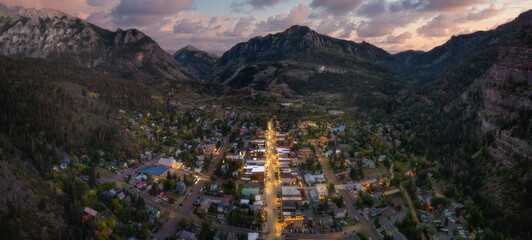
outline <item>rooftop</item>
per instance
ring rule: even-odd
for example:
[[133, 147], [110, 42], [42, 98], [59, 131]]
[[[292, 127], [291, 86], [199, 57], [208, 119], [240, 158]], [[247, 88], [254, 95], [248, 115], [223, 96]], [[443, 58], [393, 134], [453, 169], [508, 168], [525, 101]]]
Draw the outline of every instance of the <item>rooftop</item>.
[[299, 186], [282, 186], [282, 195], [285, 196], [299, 195], [301, 194], [299, 190]]
[[169, 167], [163, 165], [159, 165], [151, 165], [144, 168], [139, 171], [139, 172], [156, 176], [160, 176], [167, 172], [169, 169]]

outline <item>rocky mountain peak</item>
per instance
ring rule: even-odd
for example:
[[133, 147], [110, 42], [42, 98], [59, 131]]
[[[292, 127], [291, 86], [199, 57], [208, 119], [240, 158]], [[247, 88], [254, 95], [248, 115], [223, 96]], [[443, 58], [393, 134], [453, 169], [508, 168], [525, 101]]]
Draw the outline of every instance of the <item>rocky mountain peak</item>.
[[218, 56], [201, 50], [191, 45], [187, 45], [187, 46], [177, 51], [173, 54], [174, 59], [186, 69], [189, 73], [198, 78], [202, 79], [211, 71], [213, 66], [218, 59]]
[[182, 72], [181, 66], [168, 54], [161, 49], [157, 43], [140, 31], [136, 29], [123, 30], [119, 29], [115, 32], [100, 28], [75, 17], [56, 10], [48, 9], [33, 9], [17, 8], [8, 12], [7, 16], [0, 18], [0, 55], [11, 55], [42, 58], [53, 58], [71, 62], [93, 68], [97, 68], [118, 75], [132, 77], [141, 72], [157, 79], [181, 79], [188, 78], [186, 73]]
[[33, 20], [46, 19], [61, 18], [65, 17], [69, 19], [75, 19], [76, 17], [70, 15], [60, 11], [53, 9], [45, 8], [41, 9], [31, 8], [23, 8], [19, 7], [21, 8], [16, 8], [10, 12], [10, 16], [13, 17], [17, 16], [18, 17], [22, 17], [29, 18]]

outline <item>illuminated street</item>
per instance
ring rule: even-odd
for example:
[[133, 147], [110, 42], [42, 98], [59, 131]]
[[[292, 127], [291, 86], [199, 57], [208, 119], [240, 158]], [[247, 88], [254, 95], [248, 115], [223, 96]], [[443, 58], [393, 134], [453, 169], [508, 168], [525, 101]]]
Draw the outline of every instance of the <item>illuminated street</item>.
[[275, 154], [275, 133], [272, 121], [269, 121], [268, 126], [266, 149], [267, 153], [266, 164], [265, 191], [267, 219], [264, 230], [265, 235], [265, 239], [281, 239], [282, 227], [282, 216], [278, 217], [279, 216], [277, 207], [281, 205], [277, 203], [277, 193], [279, 190], [279, 183], [275, 177], [277, 166]]

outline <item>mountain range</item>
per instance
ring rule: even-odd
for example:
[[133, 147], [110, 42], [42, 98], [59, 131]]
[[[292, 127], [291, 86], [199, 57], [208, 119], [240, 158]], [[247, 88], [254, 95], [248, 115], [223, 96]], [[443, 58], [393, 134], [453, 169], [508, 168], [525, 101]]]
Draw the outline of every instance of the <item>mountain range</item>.
[[[514, 236], [521, 234], [518, 221], [528, 222], [528, 229], [532, 229], [530, 169], [532, 103], [531, 82], [532, 70], [532, 10], [522, 13], [515, 19], [494, 29], [451, 37], [447, 42], [429, 51], [408, 51], [392, 54], [369, 43], [343, 40], [320, 34], [305, 26], [292, 26], [284, 31], [238, 43], [219, 57], [189, 45], [170, 55], [148, 36], [136, 29], [110, 31], [55, 10], [18, 8], [11, 11], [0, 11], [0, 100], [4, 103], [0, 109], [0, 141], [2, 148], [14, 146], [32, 157], [36, 172], [42, 172], [50, 153], [34, 149], [36, 145], [44, 149], [55, 147], [62, 150], [90, 145], [99, 147], [118, 146], [125, 152], [137, 150], [121, 134], [120, 129], [108, 114], [118, 109], [153, 110], [173, 110], [177, 102], [213, 97], [218, 102], [225, 97], [248, 99], [257, 105], [297, 101], [311, 104], [316, 108], [350, 109], [362, 120], [385, 120], [402, 123], [417, 135], [410, 150], [438, 162], [446, 176], [471, 194], [475, 202], [492, 211], [489, 216], [502, 216], [498, 222], [482, 223]], [[258, 101], [257, 94], [267, 95], [264, 102]], [[8, 154], [17, 155], [15, 149]]]
[[80, 19], [52, 9], [31, 9], [19, 8], [8, 12], [0, 12], [0, 54], [10, 56], [17, 56], [47, 58], [66, 61], [96, 69], [124, 78], [139, 79], [143, 81], [152, 81], [165, 79], [174, 80], [192, 78], [172, 57], [159, 47], [157, 43], [143, 33], [135, 29], [111, 31], [103, 29]]

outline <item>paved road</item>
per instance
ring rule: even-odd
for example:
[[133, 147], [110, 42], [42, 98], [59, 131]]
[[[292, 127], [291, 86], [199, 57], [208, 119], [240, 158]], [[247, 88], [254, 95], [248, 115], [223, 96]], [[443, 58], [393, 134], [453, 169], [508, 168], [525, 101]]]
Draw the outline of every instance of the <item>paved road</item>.
[[[383, 238], [377, 233], [377, 232], [373, 226], [373, 222], [364, 219], [359, 212], [355, 207], [353, 198], [350, 194], [346, 189], [338, 189], [338, 192], [343, 198], [346, 203], [347, 210], [350, 217], [357, 216], [360, 221], [358, 224], [360, 227], [360, 231], [364, 232], [370, 237], [375, 240], [379, 240]], [[327, 161], [318, 145], [314, 141], [313, 144], [317, 151], [318, 159], [322, 167], [323, 171], [328, 177], [329, 181], [336, 185], [341, 185], [340, 181], [337, 178], [330, 168]]]
[[[194, 207], [193, 204], [195, 200], [199, 198], [201, 186], [202, 187], [209, 182], [207, 177], [212, 175], [220, 162], [223, 155], [227, 150], [229, 146], [230, 142], [229, 136], [238, 129], [239, 123], [240, 122], [236, 122], [233, 126], [229, 134], [222, 139], [223, 142], [218, 150], [218, 153], [213, 156], [213, 160], [210, 166], [205, 174], [196, 174], [201, 176], [205, 180], [201, 180], [196, 184], [194, 185], [190, 191], [191, 195], [187, 197], [181, 202], [181, 206], [173, 210], [167, 222], [162, 226], [160, 231], [154, 235], [156, 239], [164, 239], [170, 236], [175, 233], [176, 228], [177, 224], [181, 218], [186, 217], [194, 216], [193, 211]], [[214, 225], [223, 230], [225, 226], [226, 227], [232, 228], [228, 226], [215, 223]], [[201, 221], [199, 218], [198, 221], [199, 225], [201, 225]]]
[[360, 229], [360, 225], [356, 225], [354, 228], [344, 229], [346, 231], [331, 233], [319, 234], [313, 235], [315, 234], [302, 234], [285, 232], [285, 239], [339, 239], [357, 234], [352, 230], [359, 231]]
[[267, 154], [267, 175], [265, 179], [265, 198], [267, 206], [266, 207], [267, 216], [264, 229], [264, 236], [268, 239], [281, 239], [282, 225], [279, 223], [277, 218], [278, 214], [276, 208], [278, 205], [276, 201], [277, 193], [279, 189], [279, 184], [275, 177], [276, 171], [275, 146], [275, 133], [271, 120], [268, 124], [267, 142], [266, 146]]

